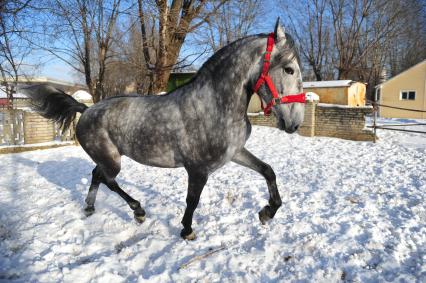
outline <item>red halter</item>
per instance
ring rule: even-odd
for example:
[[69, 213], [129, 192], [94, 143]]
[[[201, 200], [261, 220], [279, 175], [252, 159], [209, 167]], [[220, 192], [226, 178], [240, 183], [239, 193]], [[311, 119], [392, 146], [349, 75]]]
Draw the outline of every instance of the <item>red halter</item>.
[[268, 72], [269, 70], [271, 53], [275, 42], [274, 37], [274, 33], [271, 33], [268, 35], [266, 52], [264, 58], [264, 63], [262, 72], [254, 87], [253, 92], [257, 92], [261, 86], [265, 83], [271, 92], [273, 97], [271, 101], [264, 107], [262, 99], [261, 100], [261, 107], [264, 112], [264, 115], [269, 116], [271, 112], [271, 108], [276, 104], [297, 103], [306, 103], [306, 97], [305, 93], [300, 93], [298, 94], [279, 97], [278, 93], [276, 89]]

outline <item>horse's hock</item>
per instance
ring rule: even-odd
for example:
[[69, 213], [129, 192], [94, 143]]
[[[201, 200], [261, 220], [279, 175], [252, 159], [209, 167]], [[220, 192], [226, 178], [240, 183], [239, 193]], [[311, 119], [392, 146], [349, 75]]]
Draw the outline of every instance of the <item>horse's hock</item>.
[[[318, 136], [333, 137], [351, 140], [362, 141], [374, 141], [374, 132], [365, 128], [365, 116], [373, 112], [373, 108], [370, 106], [355, 107], [331, 104], [326, 104], [308, 101], [305, 108], [305, 114], [303, 123], [298, 131], [300, 135], [309, 137]], [[252, 124], [256, 125], [276, 127], [276, 118], [272, 115], [267, 117], [260, 113], [249, 113], [249, 119]]]

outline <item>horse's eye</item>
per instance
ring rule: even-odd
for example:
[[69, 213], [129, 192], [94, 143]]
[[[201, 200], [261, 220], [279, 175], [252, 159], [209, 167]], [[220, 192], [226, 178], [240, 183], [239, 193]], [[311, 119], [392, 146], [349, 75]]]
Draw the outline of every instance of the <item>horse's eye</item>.
[[284, 71], [288, 74], [293, 75], [294, 74], [294, 70], [292, 68], [288, 67], [287, 67], [283, 69], [285, 70]]

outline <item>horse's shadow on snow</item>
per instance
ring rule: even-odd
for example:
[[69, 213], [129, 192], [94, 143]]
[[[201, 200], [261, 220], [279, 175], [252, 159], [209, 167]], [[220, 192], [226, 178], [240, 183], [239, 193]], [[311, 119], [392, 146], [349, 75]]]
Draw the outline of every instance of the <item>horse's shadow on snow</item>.
[[[91, 177], [91, 172], [94, 166], [92, 163], [87, 160], [79, 158], [72, 157], [59, 161], [45, 161], [39, 164], [37, 168], [38, 174], [43, 177], [48, 181], [52, 183], [62, 190], [63, 189], [69, 190], [74, 197], [84, 198], [83, 190], [78, 189], [79, 185], [85, 185], [82, 181], [85, 177], [90, 183]], [[91, 184], [88, 182], [87, 186]]]
[[[92, 171], [95, 166], [95, 164], [89, 160], [81, 158], [70, 157], [59, 160], [51, 160], [40, 162], [36, 162], [24, 158], [20, 158], [19, 162], [28, 166], [34, 167], [36, 166], [38, 174], [54, 185], [56, 189], [68, 193], [72, 201], [76, 202], [81, 207], [82, 217], [85, 205], [84, 201], [87, 195], [92, 176]], [[108, 210], [115, 214], [126, 221], [132, 221], [133, 217], [130, 209], [125, 202], [115, 193], [109, 190], [105, 185], [101, 184], [98, 195], [105, 193], [108, 197], [112, 196], [118, 199], [119, 206], [115, 205], [117, 202], [111, 204], [110, 201], [104, 201], [100, 198], [96, 204], [98, 208]], [[140, 189], [147, 193], [152, 198], [158, 197], [158, 191], [154, 190], [149, 186], [143, 186], [133, 183], [121, 178], [117, 178], [117, 182], [122, 186], [123, 190], [128, 191], [129, 187]], [[150, 200], [146, 199], [141, 200], [142, 205]]]

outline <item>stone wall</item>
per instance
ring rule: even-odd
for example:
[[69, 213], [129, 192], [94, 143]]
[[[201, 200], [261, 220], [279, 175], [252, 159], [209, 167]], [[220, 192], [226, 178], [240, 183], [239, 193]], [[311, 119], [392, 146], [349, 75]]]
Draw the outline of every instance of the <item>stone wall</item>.
[[315, 136], [321, 136], [334, 137], [351, 140], [362, 141], [374, 141], [374, 135], [373, 131], [365, 129], [365, 116], [373, 112], [373, 108], [368, 106], [366, 107], [354, 107], [326, 104], [317, 104], [315, 111]]
[[272, 114], [269, 116], [264, 116], [263, 113], [248, 113], [248, 118], [252, 125], [267, 126], [272, 127], [276, 127], [276, 119], [274, 115]]
[[[320, 136], [333, 137], [351, 140], [362, 141], [374, 141], [374, 135], [373, 131], [365, 129], [365, 115], [369, 114], [373, 112], [373, 108], [369, 106], [365, 107], [353, 107], [340, 105], [326, 104], [319, 104], [315, 102], [307, 102], [305, 109], [305, 115], [303, 124], [299, 128], [298, 133], [303, 136]], [[273, 115], [266, 117], [260, 113], [249, 114], [249, 119], [253, 125], [269, 126], [276, 127], [276, 121]]]

